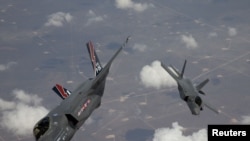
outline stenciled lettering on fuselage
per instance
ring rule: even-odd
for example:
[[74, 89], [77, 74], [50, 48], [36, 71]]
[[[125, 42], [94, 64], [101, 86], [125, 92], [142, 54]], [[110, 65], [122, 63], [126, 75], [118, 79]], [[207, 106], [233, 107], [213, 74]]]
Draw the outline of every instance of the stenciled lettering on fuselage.
[[89, 98], [82, 106], [78, 113], [78, 116], [80, 116], [82, 112], [86, 109], [88, 105], [91, 101]]

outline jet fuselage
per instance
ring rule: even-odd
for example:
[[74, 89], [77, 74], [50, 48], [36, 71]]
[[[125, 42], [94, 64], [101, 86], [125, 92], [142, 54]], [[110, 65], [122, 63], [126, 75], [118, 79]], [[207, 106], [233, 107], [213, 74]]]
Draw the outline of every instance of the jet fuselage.
[[188, 106], [191, 111], [191, 113], [195, 115], [199, 115], [200, 111], [200, 110], [204, 109], [201, 107], [203, 106], [202, 101], [202, 100], [199, 96], [199, 94], [197, 90], [195, 88], [190, 80], [191, 79], [187, 79], [183, 78], [184, 79], [178, 79], [176, 80], [178, 88], [179, 93], [181, 98], [182, 99], [186, 102]]
[[45, 125], [46, 124], [48, 125], [46, 130], [49, 130], [44, 132], [44, 134], [39, 133], [38, 130], [45, 130], [44, 127], [40, 126], [40, 129], [35, 127], [33, 131], [36, 136], [37, 140], [42, 141], [48, 141], [52, 140], [59, 141], [67, 141], [71, 139], [74, 135], [75, 133], [89, 117], [94, 110], [100, 106], [101, 102], [101, 98], [104, 90], [105, 80], [106, 79], [100, 80], [104, 82], [100, 82], [97, 86], [96, 89], [91, 89], [90, 85], [93, 81], [93, 78], [92, 80], [88, 80], [86, 81], [77, 88], [68, 98], [64, 100], [56, 107], [52, 110], [41, 120], [37, 123], [37, 125], [41, 124]]
[[86, 44], [87, 46], [95, 77], [89, 79], [85, 81], [81, 84], [72, 92], [58, 84], [57, 84], [52, 88], [56, 94], [60, 96], [64, 100], [60, 104], [50, 111], [46, 116], [36, 123], [33, 129], [33, 133], [37, 141], [69, 141], [73, 137], [75, 133], [89, 117], [95, 109], [97, 109], [101, 104], [101, 99], [103, 95], [105, 87], [106, 79], [110, 68], [113, 61], [125, 46], [127, 44], [129, 37], [128, 37], [121, 47], [120, 47], [103, 68], [102, 66], [91, 41]]

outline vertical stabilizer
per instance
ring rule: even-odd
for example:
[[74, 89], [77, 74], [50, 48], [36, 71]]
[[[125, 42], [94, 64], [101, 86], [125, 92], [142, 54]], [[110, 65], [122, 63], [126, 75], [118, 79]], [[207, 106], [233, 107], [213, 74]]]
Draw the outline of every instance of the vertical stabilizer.
[[92, 65], [95, 75], [96, 76], [101, 72], [103, 68], [97, 55], [94, 47], [92, 42], [90, 41], [86, 44], [87, 46], [87, 47], [89, 54]]
[[129, 39], [130, 39], [130, 35], [126, 40], [121, 46], [115, 53], [108, 62], [105, 66], [106, 67], [103, 67], [99, 73], [99, 74], [95, 79], [93, 83], [93, 84], [97, 84], [95, 83], [101, 80], [103, 80], [103, 78], [106, 78], [107, 74], [108, 76], [109, 70], [113, 61], [117, 56], [123, 49], [126, 45], [127, 44]]
[[187, 60], [185, 60], [182, 70], [180, 76], [180, 78], [183, 78], [184, 73], [186, 65]]

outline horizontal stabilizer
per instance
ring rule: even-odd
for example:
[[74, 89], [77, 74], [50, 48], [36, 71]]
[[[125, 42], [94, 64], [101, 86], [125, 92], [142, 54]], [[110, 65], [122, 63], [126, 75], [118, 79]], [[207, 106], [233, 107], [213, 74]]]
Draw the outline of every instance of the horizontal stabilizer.
[[71, 93], [72, 92], [67, 89], [63, 87], [59, 84], [56, 84], [52, 89], [55, 93], [63, 99], [67, 98]]
[[179, 72], [174, 66], [170, 65], [170, 67], [174, 72], [174, 74], [175, 72], [177, 76], [180, 77], [181, 74]]
[[179, 78], [180, 77], [176, 75], [179, 75], [179, 73], [175, 68], [171, 66], [171, 69], [167, 66], [161, 62], [161, 66], [167, 71], [169, 75], [171, 75], [173, 79], [178, 80]]

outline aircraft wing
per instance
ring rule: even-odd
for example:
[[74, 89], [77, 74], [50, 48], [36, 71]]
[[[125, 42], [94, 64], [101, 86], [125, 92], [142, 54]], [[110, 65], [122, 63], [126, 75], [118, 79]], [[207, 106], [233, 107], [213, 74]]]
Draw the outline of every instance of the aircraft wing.
[[217, 114], [219, 114], [219, 110], [217, 109], [216, 109], [206, 102], [203, 101], [204, 105], [211, 110]]

